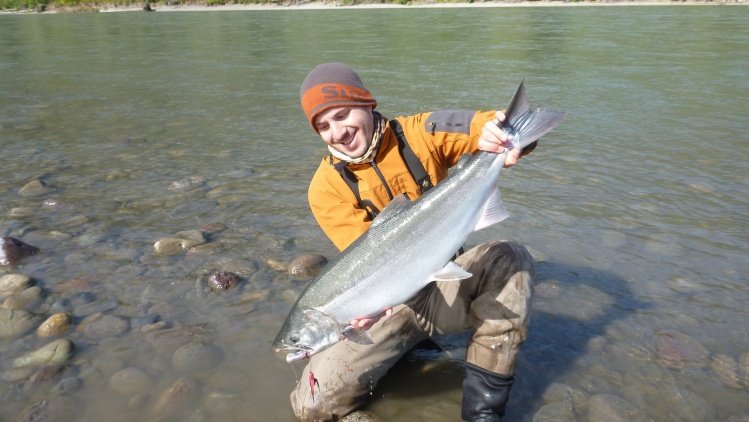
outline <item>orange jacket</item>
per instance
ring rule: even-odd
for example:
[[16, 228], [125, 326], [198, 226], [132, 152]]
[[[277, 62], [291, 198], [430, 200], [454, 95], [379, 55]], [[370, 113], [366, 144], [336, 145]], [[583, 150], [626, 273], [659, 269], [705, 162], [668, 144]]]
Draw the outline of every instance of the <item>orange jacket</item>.
[[[495, 118], [495, 111], [486, 112], [460, 111], [453, 110], [419, 114], [408, 117], [398, 117], [407, 141], [435, 185], [446, 178], [450, 167], [456, 165], [461, 155], [467, 152], [476, 153], [482, 129], [486, 122]], [[338, 171], [331, 166], [329, 157], [324, 157], [310, 183], [308, 197], [312, 212], [321, 228], [339, 250], [345, 249], [367, 230], [372, 221]], [[412, 201], [420, 195], [420, 191], [399, 151], [396, 135], [388, 124], [374, 161], [394, 196], [405, 192]], [[370, 200], [381, 211], [390, 201], [388, 194], [372, 163], [350, 164], [346, 167], [355, 174], [359, 181], [358, 186], [362, 200]], [[339, 159], [333, 159], [333, 163], [338, 163]]]

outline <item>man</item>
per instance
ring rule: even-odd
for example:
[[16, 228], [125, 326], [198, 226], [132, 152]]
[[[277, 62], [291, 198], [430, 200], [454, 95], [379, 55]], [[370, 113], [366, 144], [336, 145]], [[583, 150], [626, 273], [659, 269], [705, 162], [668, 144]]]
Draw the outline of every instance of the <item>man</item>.
[[[474, 276], [464, 280], [431, 283], [406, 304], [398, 306], [376, 317], [350, 321], [353, 326], [369, 330], [374, 340], [373, 346], [343, 341], [311, 359], [291, 397], [293, 409], [300, 420], [330, 420], [344, 416], [359, 406], [390, 367], [417, 343], [431, 336], [475, 330], [468, 344], [461, 416], [466, 421], [499, 421], [504, 413], [514, 379], [515, 359], [519, 345], [526, 339], [531, 283], [534, 272], [533, 259], [524, 247], [508, 242], [498, 241], [477, 246], [458, 257], [455, 262]], [[355, 72], [342, 63], [326, 63], [313, 68], [303, 83], [300, 92], [302, 107], [313, 128], [327, 145], [331, 155], [323, 159], [309, 186], [309, 201], [313, 214], [325, 233], [341, 251], [366, 231], [376, 214], [397, 195], [404, 193], [413, 201], [430, 187], [446, 178], [448, 169], [457, 164], [463, 153], [480, 151], [501, 152], [512, 145], [497, 123], [504, 120], [503, 112], [448, 111], [418, 114], [389, 121], [374, 110], [378, 104]], [[522, 151], [511, 149], [505, 164], [508, 168], [518, 161]]]

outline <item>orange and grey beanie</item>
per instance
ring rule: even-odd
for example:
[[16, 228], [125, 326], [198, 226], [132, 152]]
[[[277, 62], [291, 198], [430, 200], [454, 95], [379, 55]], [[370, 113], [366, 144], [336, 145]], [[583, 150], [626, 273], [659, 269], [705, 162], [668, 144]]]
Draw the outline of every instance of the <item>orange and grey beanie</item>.
[[302, 107], [313, 128], [317, 131], [314, 122], [317, 115], [331, 108], [357, 106], [369, 106], [376, 107], [377, 103], [371, 94], [364, 86], [358, 75], [346, 65], [341, 63], [325, 63], [317, 66], [308, 74], [301, 86], [300, 95]]

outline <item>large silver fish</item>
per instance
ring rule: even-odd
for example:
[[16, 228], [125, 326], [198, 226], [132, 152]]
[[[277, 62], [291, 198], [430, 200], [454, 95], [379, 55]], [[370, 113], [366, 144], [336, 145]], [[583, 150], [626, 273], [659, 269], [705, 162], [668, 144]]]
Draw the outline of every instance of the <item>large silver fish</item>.
[[[358, 343], [372, 344], [371, 336], [365, 331], [354, 328], [348, 322], [353, 319], [375, 316], [384, 310], [405, 302], [433, 280], [458, 280], [472, 276], [450, 260], [464, 243], [470, 233], [501, 221], [508, 216], [494, 182], [504, 165], [507, 153], [479, 152], [458, 168], [447, 178], [413, 202], [403, 195], [394, 198], [373, 222], [367, 231], [329, 263], [313, 282], [304, 290], [291, 310], [273, 344], [274, 352], [288, 351], [286, 360], [290, 363], [311, 357], [345, 338]], [[530, 108], [522, 81], [506, 110], [506, 120], [501, 126], [509, 136], [514, 148], [523, 148], [553, 129], [562, 121], [566, 113]]]

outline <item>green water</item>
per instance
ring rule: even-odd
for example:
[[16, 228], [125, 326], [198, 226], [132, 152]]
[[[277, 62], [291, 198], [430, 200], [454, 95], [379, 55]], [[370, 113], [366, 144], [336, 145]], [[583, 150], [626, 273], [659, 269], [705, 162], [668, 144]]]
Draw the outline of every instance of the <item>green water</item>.
[[[315, 223], [306, 204], [307, 183], [326, 150], [303, 117], [297, 91], [307, 72], [320, 62], [343, 61], [356, 69], [379, 102], [378, 110], [388, 117], [447, 108], [491, 109], [504, 107], [521, 79], [534, 105], [568, 111], [568, 118], [522, 163], [500, 177], [500, 188], [513, 216], [500, 225], [472, 235], [471, 244], [495, 238], [513, 239], [530, 247], [538, 259], [538, 286], [529, 338], [522, 350], [508, 418], [528, 422], [554, 401], [543, 394], [558, 382], [584, 392], [586, 400], [599, 393], [621, 396], [652, 420], [722, 420], [749, 412], [748, 386], [728, 387], [708, 362], [722, 355], [736, 360], [749, 350], [747, 264], [749, 209], [747, 176], [749, 105], [749, 8], [738, 6], [569, 7], [291, 10], [285, 11], [138, 13], [58, 15], [0, 15], [0, 234], [17, 236], [43, 250], [20, 267], [1, 271], [28, 274], [49, 293], [50, 300], [35, 311], [50, 315], [57, 285], [79, 277], [97, 283], [96, 301], [117, 304], [105, 312], [134, 319], [166, 303], [160, 318], [171, 325], [207, 323], [224, 360], [210, 371], [182, 374], [148, 344], [138, 329], [104, 341], [92, 341], [76, 331], [69, 335], [78, 348], [71, 363], [83, 370], [105, 357], [146, 370], [155, 381], [137, 402], [110, 389], [104, 369], [64, 399], [74, 407], [76, 420], [132, 420], [148, 418], [158, 396], [178, 376], [191, 376], [200, 382], [200, 393], [181, 417], [187, 420], [292, 420], [288, 399], [297, 374], [269, 346], [302, 283], [266, 266], [267, 259], [287, 261], [302, 253], [336, 254]], [[460, 363], [445, 357], [406, 363], [374, 389], [369, 408], [384, 420], [457, 420], [460, 406]], [[663, 330], [674, 330], [699, 339], [711, 356], [703, 368], [667, 369], [658, 360], [653, 337]], [[159, 238], [213, 222], [228, 227], [211, 241], [224, 247], [208, 255], [155, 256], [153, 245]], [[235, 294], [211, 294], [195, 286], [205, 274], [238, 261], [256, 268]], [[17, 383], [0, 383], [0, 419], [14, 419], [27, 405], [54, 396], [48, 392], [19, 393]], [[13, 358], [47, 343], [32, 336], [0, 340], [1, 371], [9, 370]], [[18, 190], [38, 178], [51, 188], [42, 196], [21, 196]], [[217, 372], [243, 374], [234, 389], [212, 379]], [[573, 420], [587, 420], [584, 407], [572, 413]], [[261, 301], [247, 299], [260, 291]]]

